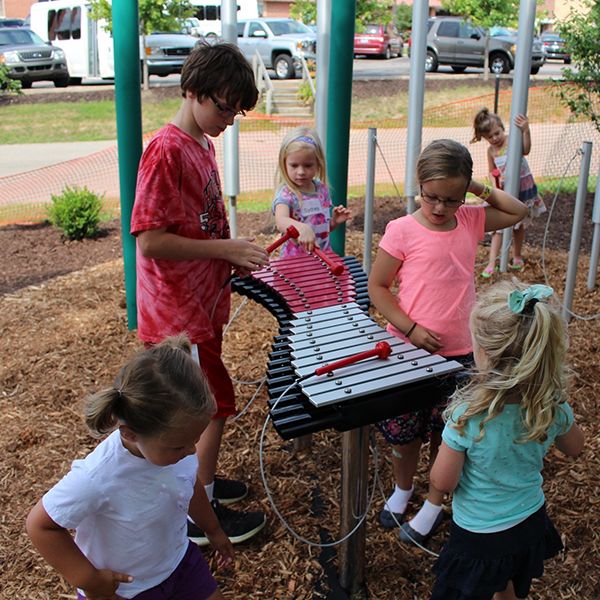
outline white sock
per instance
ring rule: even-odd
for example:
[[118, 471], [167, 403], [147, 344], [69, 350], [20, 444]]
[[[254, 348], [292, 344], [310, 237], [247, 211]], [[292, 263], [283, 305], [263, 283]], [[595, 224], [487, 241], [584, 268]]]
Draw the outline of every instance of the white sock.
[[422, 535], [427, 535], [431, 530], [436, 519], [442, 510], [442, 506], [435, 505], [426, 500], [422, 507], [412, 520], [409, 523], [410, 527]]
[[384, 508], [390, 512], [403, 514], [406, 510], [407, 505], [413, 493], [413, 487], [409, 490], [403, 490], [396, 485], [393, 493], [387, 500]]
[[204, 486], [206, 494], [208, 498], [209, 502], [212, 502], [214, 493], [214, 480], [213, 482], [209, 484]]

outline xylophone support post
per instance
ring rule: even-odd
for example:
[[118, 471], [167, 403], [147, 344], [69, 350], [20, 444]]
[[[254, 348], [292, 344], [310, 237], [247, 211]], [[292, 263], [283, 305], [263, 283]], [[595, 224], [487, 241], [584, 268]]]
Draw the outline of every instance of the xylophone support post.
[[[341, 537], [347, 535], [355, 526], [358, 520], [365, 512], [367, 504], [369, 427], [365, 426], [342, 433], [341, 506], [340, 511]], [[352, 536], [340, 544], [338, 557], [340, 585], [345, 589], [352, 598], [366, 598], [365, 573], [366, 519]]]

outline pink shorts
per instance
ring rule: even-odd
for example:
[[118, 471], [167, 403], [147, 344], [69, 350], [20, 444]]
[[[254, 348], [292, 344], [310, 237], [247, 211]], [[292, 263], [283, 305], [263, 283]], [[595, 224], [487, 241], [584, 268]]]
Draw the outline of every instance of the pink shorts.
[[192, 356], [202, 369], [204, 374], [207, 379], [216, 401], [217, 411], [213, 418], [219, 418], [223, 419], [236, 414], [235, 397], [232, 380], [221, 358], [222, 350], [222, 329], [215, 330], [215, 338], [192, 346]]

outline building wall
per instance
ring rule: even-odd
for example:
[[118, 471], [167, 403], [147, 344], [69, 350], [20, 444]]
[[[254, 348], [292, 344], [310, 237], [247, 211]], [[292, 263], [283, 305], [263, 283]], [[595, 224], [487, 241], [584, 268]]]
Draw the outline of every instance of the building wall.
[[30, 6], [34, 4], [34, 0], [0, 0], [0, 15], [13, 18], [25, 18], [29, 13]]

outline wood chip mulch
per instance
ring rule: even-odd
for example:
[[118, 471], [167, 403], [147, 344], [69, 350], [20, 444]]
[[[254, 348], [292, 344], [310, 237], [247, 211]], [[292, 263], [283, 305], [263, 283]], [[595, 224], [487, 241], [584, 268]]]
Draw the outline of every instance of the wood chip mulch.
[[[30, 507], [67, 471], [72, 460], [83, 456], [95, 446], [80, 417], [80, 402], [86, 393], [111, 383], [118, 368], [140, 346], [135, 334], [127, 329], [121, 259], [112, 259], [5, 293], [0, 299], [0, 484], [0, 599], [56, 600], [76, 598], [75, 592], [37, 555], [24, 532], [24, 521]], [[586, 436], [585, 452], [574, 461], [551, 450], [543, 476], [549, 512], [563, 536], [566, 552], [547, 563], [544, 578], [534, 582], [531, 599], [591, 600], [600, 597], [600, 534], [594, 510], [600, 507], [600, 448], [599, 425], [600, 371], [598, 367], [599, 319], [570, 320], [570, 360], [573, 371], [572, 405]], [[225, 598], [308, 599], [346, 597], [335, 581], [336, 554], [304, 544], [291, 536], [271, 509], [260, 481], [258, 443], [265, 416], [266, 393], [262, 392], [241, 418], [229, 424], [222, 447], [220, 471], [252, 483], [251, 494], [242, 506], [267, 511], [269, 524], [258, 536], [237, 548], [235, 571], [216, 573]], [[299, 534], [314, 541], [338, 538], [340, 491], [340, 434], [331, 430], [314, 435], [311, 449], [296, 452], [269, 427], [265, 447], [265, 465], [268, 482], [280, 511]], [[366, 580], [369, 597], [378, 600], [425, 600], [430, 592], [432, 557], [419, 550], [402, 545], [394, 532], [383, 530], [376, 521], [384, 500], [377, 490], [367, 519]], [[226, 333], [224, 358], [232, 374], [239, 381], [256, 381], [264, 375], [266, 360], [278, 324], [271, 315], [250, 300]], [[586, 290], [589, 247], [582, 248], [573, 310], [580, 316], [600, 313], [600, 292]], [[568, 253], [558, 244], [545, 249], [544, 261], [548, 282], [563, 294]], [[527, 265], [518, 278], [531, 282], [544, 282], [540, 244], [526, 245]], [[377, 435], [379, 474], [386, 492], [392, 487], [387, 447]], [[349, 230], [345, 253], [362, 258], [363, 239], [360, 231]], [[426, 490], [426, 464], [420, 464], [412, 510], [416, 510]], [[253, 395], [256, 386], [236, 384], [240, 409]], [[449, 519], [429, 545], [433, 551], [439, 551], [447, 535]], [[263, 215], [261, 228], [255, 216], [250, 231], [269, 231], [268, 217]], [[273, 236], [261, 232], [256, 241], [266, 246]], [[480, 247], [479, 262], [484, 263], [488, 248]], [[243, 300], [234, 295], [234, 309]]]

